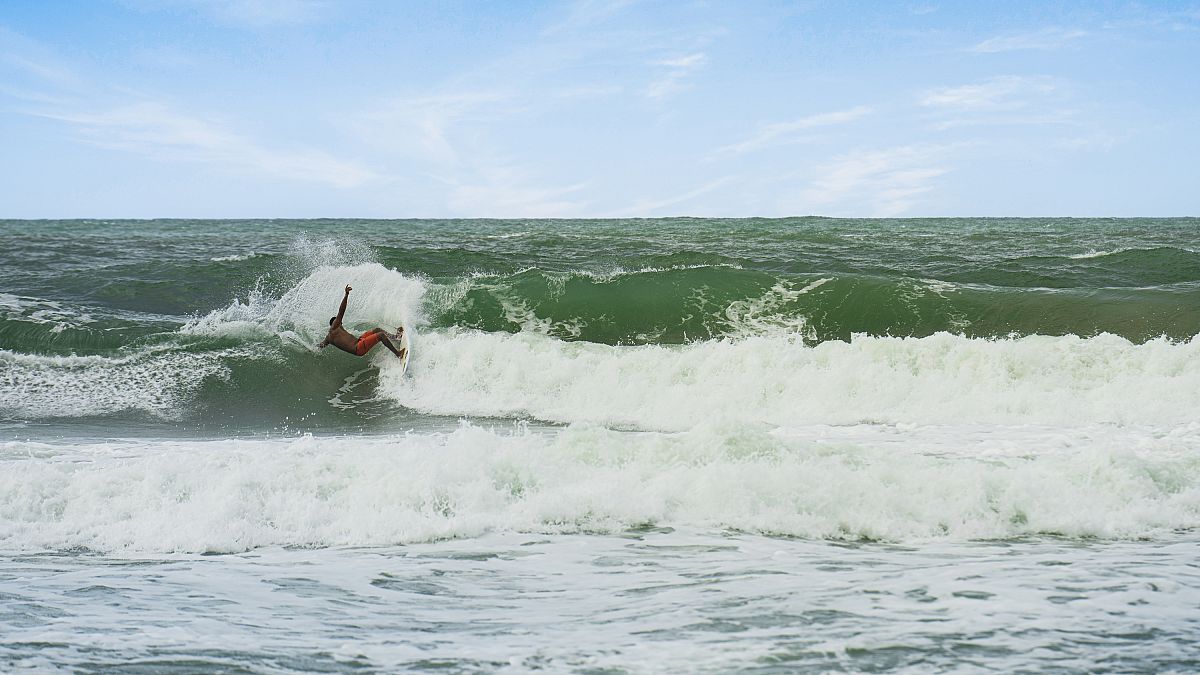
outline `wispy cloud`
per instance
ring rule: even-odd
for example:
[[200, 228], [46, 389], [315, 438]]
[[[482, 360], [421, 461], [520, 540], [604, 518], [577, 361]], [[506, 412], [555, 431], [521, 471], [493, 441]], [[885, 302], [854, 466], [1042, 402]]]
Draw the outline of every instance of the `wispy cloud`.
[[740, 154], [770, 146], [793, 142], [797, 132], [805, 131], [815, 128], [844, 124], [861, 118], [872, 113], [872, 108], [865, 106], [858, 106], [850, 109], [816, 114], [789, 121], [765, 124], [753, 135], [743, 141], [719, 148], [715, 154]]
[[0, 57], [5, 64], [16, 68], [38, 79], [60, 86], [73, 86], [78, 84], [79, 80], [73, 73], [66, 69], [52, 64], [37, 61], [21, 55], [9, 53]]
[[634, 4], [638, 0], [579, 0], [571, 4], [563, 20], [554, 23], [542, 30], [543, 36], [584, 29], [612, 18], [628, 7]]
[[1009, 127], [1055, 125], [1074, 125], [1078, 123], [1074, 116], [1074, 112], [1068, 109], [1057, 110], [1012, 112], [1006, 112], [959, 115], [940, 120], [933, 124], [931, 128], [940, 131], [970, 127]]
[[[68, 102], [71, 98], [71, 93], [83, 84], [83, 80], [70, 70], [48, 61], [40, 60], [23, 54], [12, 52], [0, 52], [0, 95], [12, 97], [27, 102], [56, 105]], [[0, 45], [8, 35], [0, 27]]]
[[550, 95], [555, 98], [564, 100], [602, 98], [614, 96], [624, 93], [624, 88], [619, 85], [612, 85], [596, 84], [594, 85], [568, 86], [552, 92]]
[[48, 86], [60, 89], [75, 89], [83, 84], [84, 80], [58, 58], [55, 54], [40, 43], [21, 34], [0, 25], [0, 76], [10, 84], [14, 79], [29, 82], [36, 82], [38, 86]]
[[162, 162], [190, 162], [210, 165], [241, 174], [322, 184], [340, 188], [354, 187], [382, 177], [358, 162], [346, 160], [310, 147], [272, 148], [245, 134], [233, 131], [230, 124], [192, 114], [181, 113], [164, 104], [150, 100], [128, 103], [129, 94], [82, 77], [66, 66], [59, 65], [34, 42], [0, 28], [0, 35], [8, 47], [14, 45], [18, 48], [0, 52], [0, 61], [26, 74], [31, 83], [27, 88], [0, 87], [0, 91], [33, 104], [18, 113], [58, 121], [73, 129], [79, 140], [97, 147], [134, 154]]
[[125, 5], [141, 10], [183, 9], [199, 12], [224, 23], [255, 27], [308, 23], [322, 19], [333, 5], [327, 0], [124, 0]]
[[1067, 29], [1055, 27], [1049, 27], [1037, 31], [1002, 35], [990, 38], [973, 46], [969, 51], [981, 53], [993, 53], [1026, 50], [1053, 50], [1062, 48], [1075, 41], [1088, 35], [1087, 31], [1076, 29]]
[[493, 109], [509, 96], [498, 91], [478, 90], [393, 98], [374, 110], [354, 115], [347, 124], [366, 142], [411, 157], [446, 166], [457, 164], [461, 158], [456, 137], [464, 124], [471, 122], [486, 109]]
[[939, 165], [946, 152], [944, 146], [911, 145], [878, 150], [856, 151], [839, 156], [820, 170], [820, 177], [799, 194], [804, 204], [828, 215], [869, 215], [875, 217], [890, 217], [908, 214], [922, 196], [934, 189], [936, 179], [949, 171], [947, 167]]
[[505, 144], [495, 142], [495, 126], [525, 109], [513, 103], [512, 94], [489, 90], [467, 91], [459, 91], [392, 99], [376, 110], [358, 115], [350, 122], [351, 129], [365, 142], [394, 156], [398, 154], [406, 158], [402, 172], [422, 174], [435, 180], [434, 192], [420, 196], [424, 204], [436, 204], [439, 212], [464, 217], [563, 217], [582, 215], [583, 205], [574, 196], [587, 186], [583, 183], [555, 184], [517, 158], [496, 148]]
[[1028, 105], [1028, 96], [1035, 94], [1045, 94], [1054, 91], [1055, 87], [1045, 78], [1010, 76], [998, 76], [979, 83], [942, 88], [930, 91], [924, 94], [920, 101], [923, 106], [961, 111], [975, 111], [1019, 108]]
[[627, 208], [620, 209], [616, 213], [610, 214], [610, 217], [645, 217], [665, 215], [677, 215], [681, 212], [676, 210], [669, 214], [662, 213], [663, 208], [674, 207], [690, 202], [703, 195], [711, 192], [728, 184], [734, 180], [734, 176], [724, 176], [708, 182], [700, 186], [682, 193], [662, 198], [654, 198], [638, 200]]
[[1055, 147], [1070, 151], [1091, 152], [1109, 152], [1122, 142], [1122, 138], [1116, 135], [1105, 133], [1096, 133], [1089, 135], [1061, 138], [1054, 142]]
[[538, 184], [537, 180], [525, 169], [520, 166], [478, 161], [468, 177], [455, 177], [451, 182], [451, 188], [448, 199], [448, 207], [452, 213], [465, 217], [528, 217], [532, 218], [569, 217], [581, 215], [582, 205], [577, 201], [566, 198], [586, 187], [583, 182], [561, 187], [546, 187]]
[[201, 63], [201, 59], [195, 54], [175, 45], [164, 44], [162, 45], [141, 47], [131, 51], [131, 58], [141, 66], [147, 68], [166, 70], [185, 69], [195, 67]]
[[161, 161], [186, 161], [212, 164], [232, 171], [285, 179], [319, 183], [341, 188], [354, 187], [380, 177], [372, 171], [356, 163], [339, 159], [321, 151], [307, 148], [284, 150], [266, 148], [248, 137], [231, 131], [220, 123], [178, 113], [159, 103], [140, 103], [118, 107], [101, 113], [43, 112], [40, 116], [59, 120], [75, 127], [85, 141], [99, 147], [133, 153]]
[[701, 53], [695, 53], [675, 58], [660, 60], [657, 65], [665, 66], [676, 69], [688, 70], [702, 65], [706, 59], [705, 54]]
[[690, 54], [656, 61], [653, 65], [666, 69], [664, 74], [649, 85], [646, 94], [650, 99], [664, 99], [686, 88], [685, 80], [697, 70], [705, 65], [707, 58], [703, 51]]

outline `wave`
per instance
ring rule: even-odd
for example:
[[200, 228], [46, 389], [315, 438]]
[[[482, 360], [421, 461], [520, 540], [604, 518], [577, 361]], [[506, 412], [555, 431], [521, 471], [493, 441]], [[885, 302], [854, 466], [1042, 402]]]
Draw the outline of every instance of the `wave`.
[[[1065, 254], [1005, 258], [945, 256], [905, 264], [906, 248], [880, 250], [873, 240], [817, 263], [803, 260], [817, 240], [804, 238], [799, 260], [782, 259], [773, 239], [733, 256], [697, 251], [667, 251], [644, 241], [620, 256], [595, 252], [596, 247], [617, 237], [581, 237], [566, 259], [551, 264], [534, 243], [524, 242], [512, 250], [492, 250], [474, 233], [475, 240], [451, 247], [441, 239], [405, 249], [299, 237], [281, 250], [206, 250], [203, 259], [126, 257], [101, 266], [73, 262], [33, 286], [8, 289], [0, 298], [0, 347], [23, 353], [106, 355], [134, 340], [174, 330], [187, 321], [217, 313], [241, 314], [265, 330], [288, 324], [287, 315], [266, 316], [272, 304], [284, 298], [283, 313], [300, 311], [287, 295], [301, 295], [317, 306], [337, 303], [338, 274], [349, 270], [359, 299], [378, 285], [399, 295], [402, 313], [390, 302], [368, 307], [368, 319], [388, 323], [420, 321], [434, 328], [469, 328], [489, 332], [534, 331], [566, 339], [612, 344], [677, 344], [782, 331], [803, 335], [809, 343], [849, 339], [854, 335], [926, 337], [942, 331], [989, 339], [1014, 335], [1095, 335], [1106, 332], [1141, 342], [1163, 336], [1182, 341], [1200, 333], [1200, 253], [1173, 246], [1120, 248], [1082, 260]], [[422, 290], [416, 303], [404, 286]], [[305, 315], [310, 333], [320, 326]]]
[[1062, 255], [1036, 255], [1011, 258], [979, 265], [972, 265], [963, 270], [950, 272], [945, 275], [946, 280], [986, 284], [1016, 288], [1140, 288], [1178, 284], [1190, 284], [1200, 281], [1200, 253], [1188, 248], [1164, 246], [1151, 248], [1121, 247], [1110, 250], [1091, 249], [1085, 253]]
[[1181, 344], [1162, 339], [1136, 344], [1112, 334], [1092, 338], [1037, 336], [989, 341], [944, 333], [922, 338], [856, 336], [849, 342], [827, 342], [812, 346], [785, 334], [679, 345], [614, 346], [560, 340], [535, 333], [501, 334], [451, 330], [422, 334], [406, 379], [387, 360], [380, 362], [380, 393], [401, 405], [427, 413], [529, 418], [562, 423], [585, 421], [636, 429], [681, 430], [712, 420], [784, 426], [869, 423], [1128, 424], [1180, 424], [1193, 420], [1200, 405], [1200, 337]]
[[490, 332], [534, 331], [562, 338], [610, 344], [677, 344], [700, 340], [783, 331], [800, 334], [811, 343], [848, 339], [855, 334], [925, 337], [940, 332], [955, 332], [974, 337], [1002, 337], [1012, 335], [1093, 335], [1110, 332], [1139, 342], [1162, 336], [1185, 340], [1200, 333], [1200, 310], [1196, 298], [1200, 285], [1189, 283], [1141, 288], [1019, 288], [933, 279], [863, 275], [784, 275], [728, 264], [588, 272], [528, 268], [509, 274], [482, 274], [429, 284], [427, 313], [433, 326], [470, 328]]
[[1121, 248], [1107, 251], [1091, 249], [1082, 253], [1074, 254], [1067, 256], [1071, 259], [1077, 260], [1095, 258], [1108, 256], [1125, 252], [1130, 249]]
[[[1197, 294], [1191, 285], [1137, 289], [1014, 289], [925, 278], [767, 272], [727, 260], [672, 256], [653, 266], [557, 271], [534, 267], [445, 278], [406, 274], [373, 260], [367, 247], [298, 238], [284, 264], [263, 273], [246, 293], [189, 319], [7, 294], [0, 296], [0, 383], [0, 415], [30, 419], [121, 414], [132, 410], [170, 419], [198, 419], [239, 408], [299, 412], [300, 404], [325, 408], [354, 388], [354, 397], [435, 415], [527, 418], [556, 423], [592, 422], [644, 430], [683, 430], [707, 420], [776, 425], [958, 422], [1080, 424], [1181, 423], [1200, 401], [1200, 312], [1185, 311]], [[411, 377], [401, 380], [382, 351], [363, 363], [332, 351], [315, 352], [347, 283], [354, 286], [346, 319], [350, 330], [406, 325], [415, 341]]]
[[625, 433], [583, 424], [552, 431], [519, 428], [508, 431], [465, 425], [452, 432], [379, 437], [307, 437], [271, 440], [179, 441], [60, 445], [24, 442], [0, 443], [0, 547], [9, 550], [88, 548], [93, 550], [233, 552], [264, 546], [367, 546], [475, 536], [494, 531], [561, 532], [616, 532], [646, 525], [721, 528], [789, 536], [906, 541], [934, 538], [976, 539], [1048, 534], [1076, 537], [1148, 537], [1200, 526], [1200, 427], [1193, 423], [1167, 435], [1142, 429], [935, 428], [921, 429], [811, 427], [786, 433], [745, 426], [704, 425], [680, 434]]
[[[933, 280], [890, 280], [813, 276], [789, 280], [735, 266], [694, 264], [583, 274], [526, 270], [510, 275], [477, 275], [448, 283], [400, 273], [377, 262], [354, 262], [355, 256], [314, 243], [297, 281], [274, 293], [262, 281], [244, 297], [159, 332], [121, 344], [122, 332], [105, 328], [72, 343], [107, 346], [105, 354], [34, 355], [13, 348], [0, 352], [0, 414], [28, 418], [107, 415], [132, 410], [178, 419], [229, 411], [233, 404], [284, 411], [302, 401], [335, 399], [345, 386], [376, 388], [379, 401], [428, 414], [520, 417], [559, 423], [587, 421], [638, 429], [681, 430], [712, 419], [780, 425], [880, 422], [1105, 423], [1180, 423], [1200, 402], [1200, 327], [1188, 324], [1152, 335], [1155, 316], [1198, 322], [1200, 313], [1179, 313], [1180, 294], [1116, 296], [1091, 291], [1089, 310], [1071, 309], [1081, 296], [1026, 291], [972, 319], [945, 310], [946, 303], [966, 310], [994, 292]], [[415, 349], [410, 378], [401, 380], [382, 351], [363, 363], [330, 350], [314, 354], [347, 283], [354, 286], [346, 319], [351, 330], [408, 325]], [[1121, 323], [1124, 311], [1137, 312], [1124, 333], [1077, 337], [1067, 324], [1032, 319], [1057, 310], [1061, 315], [1086, 314], [1106, 302], [1106, 320]], [[0, 335], [23, 335], [24, 344], [47, 344], [54, 329], [19, 316], [0, 319]], [[1025, 335], [1012, 329], [1021, 325], [1062, 328], [1062, 335]], [[5, 307], [28, 314], [26, 299], [6, 296]], [[72, 406], [61, 403], [65, 391], [72, 391]]]

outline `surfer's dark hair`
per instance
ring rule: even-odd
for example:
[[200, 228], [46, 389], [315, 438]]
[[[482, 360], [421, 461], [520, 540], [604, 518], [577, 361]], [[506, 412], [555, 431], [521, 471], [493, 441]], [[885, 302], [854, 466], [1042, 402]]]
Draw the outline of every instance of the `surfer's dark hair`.
[[329, 325], [332, 326], [332, 325], [336, 319], [336, 316], [332, 316], [329, 321]]

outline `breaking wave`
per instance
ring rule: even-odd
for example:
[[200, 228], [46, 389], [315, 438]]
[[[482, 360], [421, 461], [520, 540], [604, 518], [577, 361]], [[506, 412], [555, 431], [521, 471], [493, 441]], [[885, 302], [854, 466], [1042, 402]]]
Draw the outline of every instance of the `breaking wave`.
[[1003, 538], [1042, 534], [1114, 538], [1144, 537], [1197, 526], [1200, 518], [1200, 427], [1193, 423], [1164, 435], [1147, 429], [1000, 427], [816, 427], [772, 430], [752, 425], [701, 425], [682, 433], [627, 433], [579, 423], [560, 430], [492, 429], [467, 424], [451, 432], [368, 437], [310, 437], [269, 440], [178, 441], [61, 445], [27, 442], [0, 443], [0, 548], [229, 552], [270, 545], [321, 546], [381, 545], [474, 536], [493, 531], [560, 532], [614, 532], [651, 525], [711, 527], [789, 536], [884, 540]]

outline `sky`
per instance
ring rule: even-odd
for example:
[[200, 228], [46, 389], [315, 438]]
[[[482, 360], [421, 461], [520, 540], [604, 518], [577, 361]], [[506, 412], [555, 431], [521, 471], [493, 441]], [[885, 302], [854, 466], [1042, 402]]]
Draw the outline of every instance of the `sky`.
[[0, 218], [362, 218], [760, 216], [1200, 216], [1200, 2], [739, 1], [418, 2], [350, 0], [2, 0], [0, 4]]

